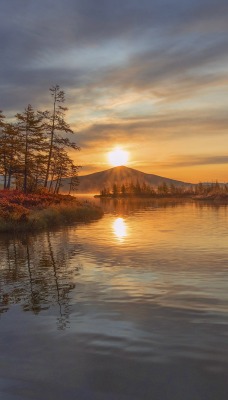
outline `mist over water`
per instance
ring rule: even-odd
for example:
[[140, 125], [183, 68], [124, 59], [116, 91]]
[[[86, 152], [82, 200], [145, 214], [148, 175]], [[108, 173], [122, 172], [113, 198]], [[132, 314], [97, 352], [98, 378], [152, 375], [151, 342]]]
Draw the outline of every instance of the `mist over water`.
[[53, 231], [15, 237], [5, 235], [0, 237], [0, 330], [1, 334], [0, 353], [0, 396], [5, 400], [38, 399], [54, 399], [157, 400], [226, 400], [228, 395], [227, 377], [228, 363], [228, 306], [227, 276], [228, 254], [227, 246], [228, 228], [228, 207], [187, 201], [160, 200], [103, 200], [104, 218], [90, 224], [73, 225]]

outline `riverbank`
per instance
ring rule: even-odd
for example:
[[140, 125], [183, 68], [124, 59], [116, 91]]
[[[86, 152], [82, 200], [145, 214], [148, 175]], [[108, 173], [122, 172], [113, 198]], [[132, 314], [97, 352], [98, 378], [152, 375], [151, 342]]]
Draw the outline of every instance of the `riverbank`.
[[140, 194], [134, 195], [135, 194], [127, 195], [120, 195], [122, 194], [115, 195], [111, 194], [105, 195], [94, 195], [94, 198], [98, 198], [102, 200], [109, 199], [115, 199], [113, 200], [122, 199], [146, 199], [157, 200], [161, 199], [180, 200], [188, 200], [186, 199], [198, 201], [219, 202], [228, 203], [228, 193], [223, 193], [225, 192], [220, 193], [218, 192], [216, 193], [211, 193], [205, 194], [195, 195], [191, 193], [173, 194], [157, 194], [157, 193], [149, 195], [142, 194], [141, 196]]
[[206, 195], [198, 195], [193, 198], [196, 200], [202, 201], [223, 202], [228, 203], [228, 194], [226, 193], [214, 193], [210, 194], [210, 193]]
[[94, 195], [94, 198], [107, 199], [135, 199], [133, 198], [140, 199], [169, 199], [167, 198], [174, 199], [179, 198], [184, 199], [189, 198], [189, 199], [193, 198], [192, 194], [185, 193], [181, 194], [168, 194], [170, 193], [164, 194], [160, 194], [154, 193], [152, 194], [121, 194], [115, 195], [111, 194], [105, 195], [98, 194]]
[[34, 231], [38, 230], [51, 228], [57, 226], [74, 222], [88, 222], [99, 218], [104, 214], [101, 208], [86, 201], [78, 201], [75, 197], [68, 195], [55, 195], [47, 193], [37, 194], [25, 194], [15, 190], [0, 190], [0, 232]]

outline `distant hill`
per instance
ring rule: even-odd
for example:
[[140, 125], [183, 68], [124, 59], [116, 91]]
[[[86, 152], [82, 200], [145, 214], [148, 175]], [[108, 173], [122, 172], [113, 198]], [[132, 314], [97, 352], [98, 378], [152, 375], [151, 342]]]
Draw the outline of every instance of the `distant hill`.
[[[94, 193], [99, 194], [101, 189], [108, 186], [111, 190], [113, 183], [120, 184], [131, 182], [136, 183], [138, 180], [140, 184], [143, 182], [151, 186], [157, 186], [165, 182], [169, 185], [173, 184], [176, 186], [192, 186], [192, 184], [159, 176], [157, 175], [144, 173], [135, 169], [130, 168], [123, 166], [119, 166], [103, 171], [95, 173], [82, 176], [79, 177], [79, 184], [77, 192], [80, 193]], [[70, 179], [66, 178], [62, 181], [63, 185], [61, 191], [69, 191], [69, 180]]]

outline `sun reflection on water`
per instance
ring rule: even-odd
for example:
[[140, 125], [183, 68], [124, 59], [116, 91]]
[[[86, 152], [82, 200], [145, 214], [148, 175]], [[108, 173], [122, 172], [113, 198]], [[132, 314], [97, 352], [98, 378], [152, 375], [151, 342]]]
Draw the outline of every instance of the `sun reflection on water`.
[[113, 224], [113, 230], [116, 237], [121, 241], [127, 236], [127, 229], [126, 224], [123, 218], [120, 217], [116, 219], [115, 220]]

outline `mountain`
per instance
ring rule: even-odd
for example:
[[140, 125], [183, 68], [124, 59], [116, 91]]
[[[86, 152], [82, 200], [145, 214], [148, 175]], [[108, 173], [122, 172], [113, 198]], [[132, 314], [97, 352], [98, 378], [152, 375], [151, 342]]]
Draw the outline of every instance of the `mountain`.
[[[192, 184], [163, 177], [151, 174], [144, 173], [135, 169], [130, 168], [123, 166], [119, 166], [103, 171], [82, 176], [79, 177], [79, 184], [77, 192], [80, 193], [94, 193], [99, 194], [101, 189], [103, 189], [105, 186], [111, 188], [114, 183], [121, 185], [120, 184], [131, 182], [132, 180], [135, 184], [138, 180], [140, 184], [144, 182], [151, 186], [157, 186], [162, 183], [166, 182], [168, 185], [173, 184], [176, 186], [192, 186]], [[69, 191], [69, 177], [62, 180], [63, 185], [61, 189], [63, 191]]]

